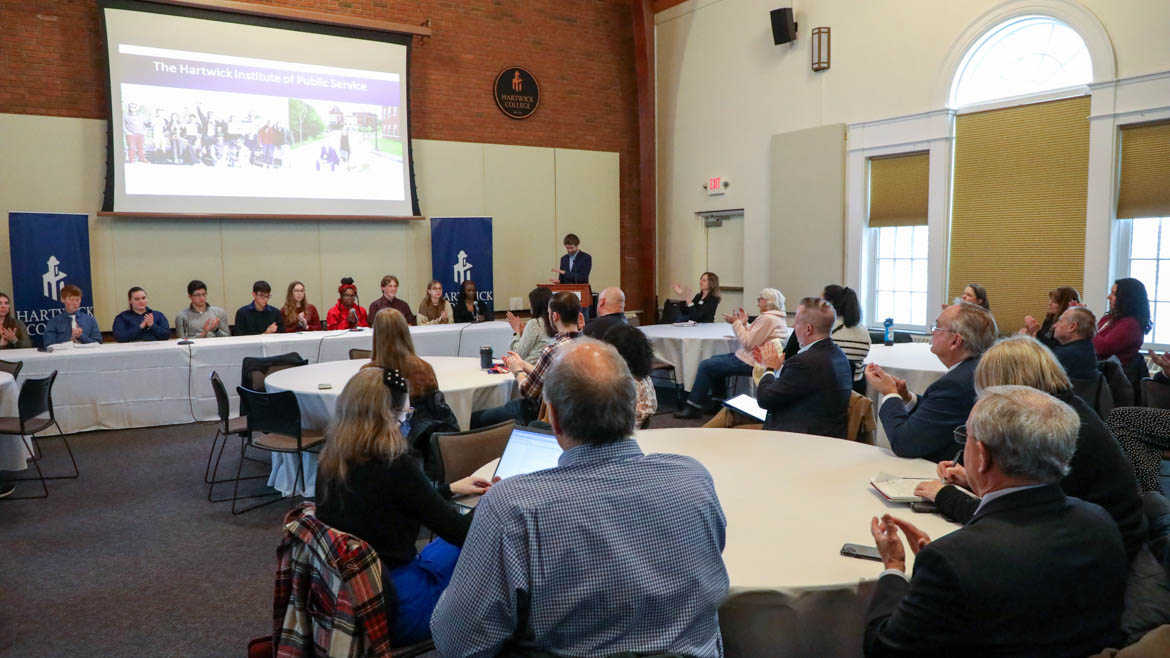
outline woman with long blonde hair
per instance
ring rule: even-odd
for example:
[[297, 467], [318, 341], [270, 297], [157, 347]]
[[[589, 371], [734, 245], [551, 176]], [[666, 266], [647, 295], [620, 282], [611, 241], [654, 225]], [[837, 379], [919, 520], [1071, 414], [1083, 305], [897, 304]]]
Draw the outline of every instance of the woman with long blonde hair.
[[402, 372], [409, 382], [412, 400], [428, 395], [438, 389], [436, 376], [431, 365], [416, 355], [409, 327], [403, 315], [395, 309], [386, 308], [378, 312], [373, 319], [374, 337], [370, 363], [367, 367], [378, 367]]
[[[417, 642], [429, 637], [429, 620], [435, 605], [450, 579], [471, 521], [449, 502], [453, 495], [482, 494], [490, 488], [491, 482], [472, 476], [437, 488], [427, 479], [417, 458], [410, 452], [400, 427], [409, 414], [409, 389], [406, 377], [397, 371], [374, 367], [361, 369], [347, 384], [340, 395], [318, 467], [318, 519], [332, 527], [363, 539], [373, 547], [383, 564], [382, 579], [391, 621], [391, 639], [395, 646]], [[439, 536], [420, 552], [414, 547], [420, 528], [425, 526]]]

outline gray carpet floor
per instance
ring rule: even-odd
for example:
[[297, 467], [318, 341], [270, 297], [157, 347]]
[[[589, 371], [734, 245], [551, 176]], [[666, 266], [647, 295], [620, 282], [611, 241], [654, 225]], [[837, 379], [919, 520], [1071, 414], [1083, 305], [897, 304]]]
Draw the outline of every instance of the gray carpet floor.
[[[214, 424], [191, 424], [131, 430], [85, 433], [68, 437], [81, 471], [80, 479], [50, 481], [48, 499], [0, 501], [0, 656], [17, 658], [108, 657], [244, 657], [248, 640], [271, 632], [275, 551], [281, 537], [280, 522], [290, 505], [283, 501], [233, 518], [228, 503], [209, 504], [203, 475]], [[70, 464], [59, 440], [43, 440], [45, 474], [62, 473]], [[652, 423], [655, 428], [698, 426], [698, 421], [677, 421], [665, 412]], [[235, 474], [239, 443], [231, 442], [221, 467]], [[245, 474], [267, 473], [267, 465], [245, 462]], [[20, 483], [16, 494], [33, 493], [33, 483]], [[215, 493], [230, 494], [230, 488], [218, 485]], [[258, 489], [263, 480], [246, 483]]]

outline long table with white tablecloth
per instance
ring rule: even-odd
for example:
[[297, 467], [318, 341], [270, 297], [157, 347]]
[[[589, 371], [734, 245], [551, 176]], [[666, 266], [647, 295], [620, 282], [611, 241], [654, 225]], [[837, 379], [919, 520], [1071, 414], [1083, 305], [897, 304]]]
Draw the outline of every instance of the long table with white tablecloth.
[[[183, 423], [216, 419], [216, 405], [208, 377], [213, 370], [218, 372], [230, 394], [234, 411], [238, 403], [235, 393], [244, 357], [266, 357], [295, 351], [310, 363], [348, 359], [349, 349], [372, 349], [372, 330], [366, 329], [355, 331], [329, 331], [198, 339], [186, 346], [175, 341], [99, 344], [91, 347], [55, 346], [51, 353], [30, 349], [5, 350], [0, 357], [25, 363], [18, 380], [48, 376], [55, 369], [58, 373], [52, 396], [57, 418], [65, 433], [99, 429], [119, 429]], [[513, 333], [507, 322], [457, 324], [410, 327], [417, 354], [421, 356], [478, 356], [482, 345], [490, 345], [497, 358], [508, 350]]]

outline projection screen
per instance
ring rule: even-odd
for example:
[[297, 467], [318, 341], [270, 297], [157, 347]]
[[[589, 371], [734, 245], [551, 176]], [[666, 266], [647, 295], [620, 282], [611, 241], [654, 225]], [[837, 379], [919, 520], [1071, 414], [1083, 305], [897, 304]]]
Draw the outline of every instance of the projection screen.
[[409, 146], [408, 75], [410, 36], [127, 0], [101, 0], [109, 67], [110, 112], [105, 211], [168, 214], [328, 216], [418, 216]]

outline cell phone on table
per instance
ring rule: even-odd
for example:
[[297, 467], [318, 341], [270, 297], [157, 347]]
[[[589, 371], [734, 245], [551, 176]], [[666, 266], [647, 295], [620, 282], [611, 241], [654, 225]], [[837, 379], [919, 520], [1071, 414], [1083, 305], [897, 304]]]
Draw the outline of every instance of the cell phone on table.
[[844, 556], [875, 561], [882, 561], [881, 555], [876, 547], [851, 543], [847, 543], [842, 546], [840, 553]]

